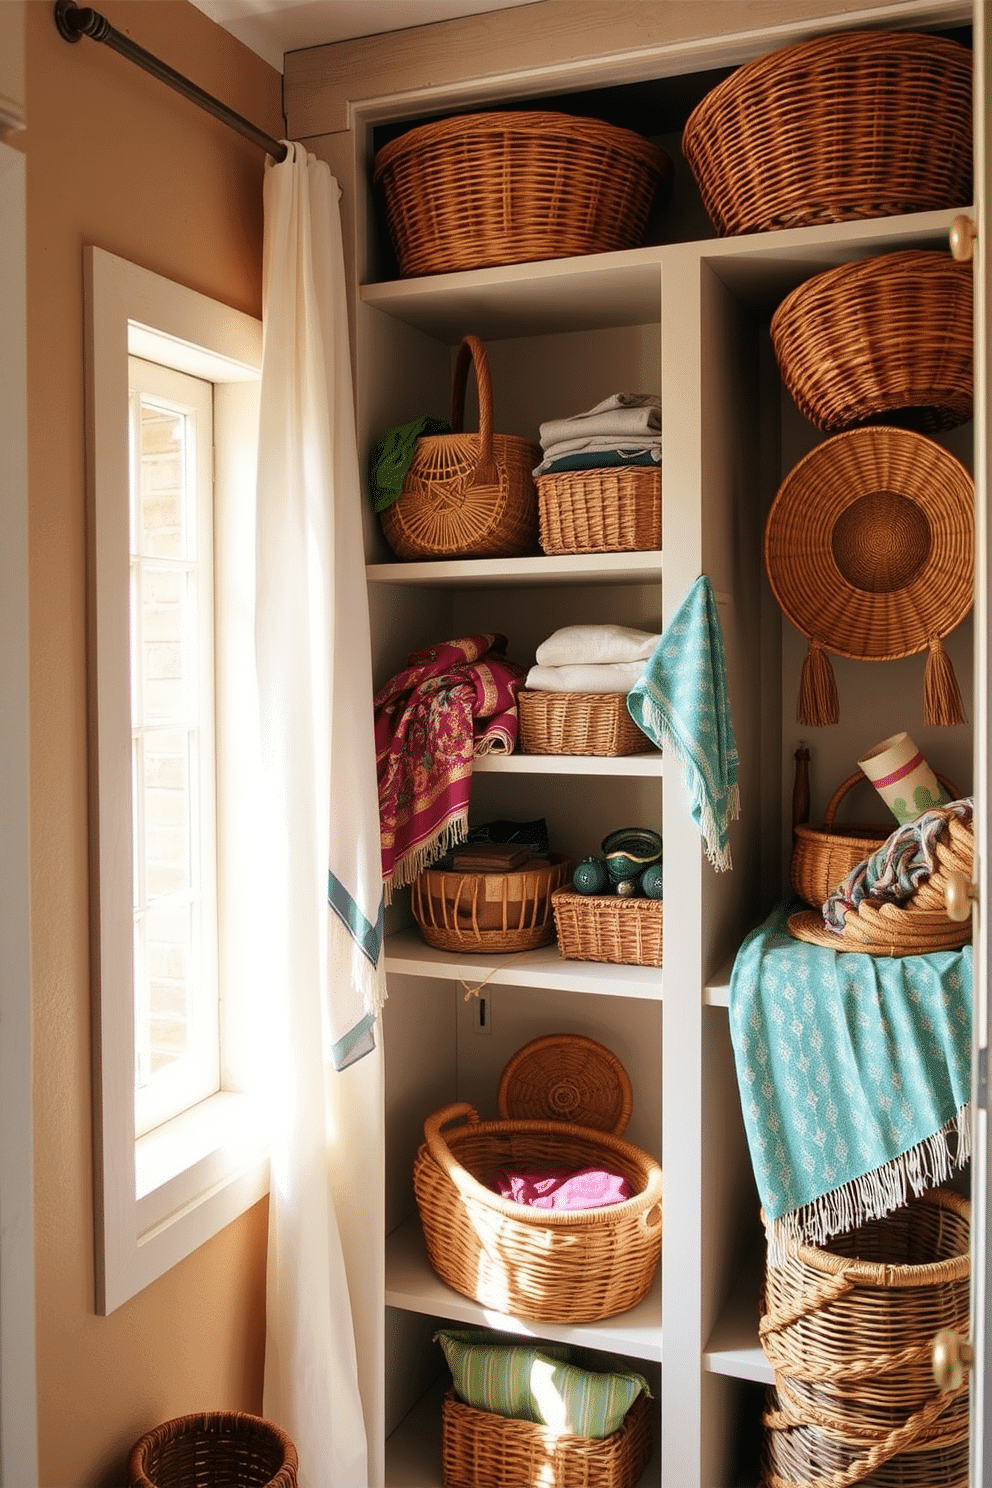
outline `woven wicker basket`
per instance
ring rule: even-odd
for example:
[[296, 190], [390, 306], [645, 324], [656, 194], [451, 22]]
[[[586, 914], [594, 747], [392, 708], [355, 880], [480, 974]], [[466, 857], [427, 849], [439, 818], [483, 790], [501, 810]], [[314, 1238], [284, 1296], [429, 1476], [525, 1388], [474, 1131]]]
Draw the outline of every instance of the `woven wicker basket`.
[[620, 1136], [625, 1131], [633, 1109], [632, 1089], [629, 1077], [620, 1059], [602, 1044], [582, 1035], [554, 1034], [537, 1038], [518, 1050], [505, 1066], [497, 1092], [497, 1110], [503, 1119], [560, 1120]]
[[[851, 871], [882, 846], [895, 827], [891, 825], [834, 824], [835, 815], [844, 799], [857, 785], [867, 783], [864, 774], [858, 770], [838, 786], [826, 807], [823, 821], [820, 825], [797, 824], [794, 830], [794, 842], [790, 872], [791, 884], [796, 894], [812, 908], [818, 908]], [[945, 776], [938, 772], [938, 778], [948, 791], [951, 799], [959, 799], [957, 787]]]
[[876, 906], [865, 899], [845, 914], [843, 936], [828, 930], [820, 913], [810, 909], [790, 915], [786, 926], [796, 938], [840, 952], [858, 952], [879, 956], [901, 956], [960, 949], [972, 939], [971, 914], [962, 922], [948, 916], [948, 886], [952, 875], [962, 875], [969, 884], [973, 875], [974, 836], [972, 823], [950, 818], [946, 835], [938, 838], [934, 846], [935, 868], [903, 904], [885, 903]]
[[660, 967], [663, 963], [663, 900], [611, 895], [585, 895], [560, 888], [551, 896], [560, 954], [565, 959]]
[[782, 301], [771, 319], [770, 333], [783, 381], [800, 410], [817, 428], [830, 434], [870, 422], [884, 422], [931, 433], [967, 422], [973, 413], [973, 301], [971, 264], [956, 262], [945, 252], [903, 251], [844, 265], [809, 278]]
[[[417, 440], [413, 460], [405, 476], [399, 498], [379, 514], [383, 533], [394, 553], [402, 559], [517, 556], [537, 550], [538, 502], [532, 472], [541, 457], [540, 447], [517, 435], [500, 435], [493, 433], [493, 395], [484, 344], [474, 335], [466, 335], [460, 345], [453, 382], [451, 434], [424, 436]], [[479, 434], [462, 433], [469, 362], [475, 367], [479, 404]]]
[[215, 1412], [182, 1416], [167, 1421], [147, 1433], [134, 1444], [129, 1457], [128, 1488], [191, 1488], [191, 1484], [214, 1488], [296, 1488], [298, 1480], [298, 1453], [291, 1438], [273, 1422], [241, 1412]]
[[[414, 1188], [430, 1263], [445, 1283], [488, 1309], [530, 1320], [575, 1323], [595, 1321], [622, 1313], [636, 1305], [650, 1289], [660, 1256], [662, 1229], [662, 1172], [654, 1158], [621, 1138], [572, 1123], [523, 1120], [481, 1122], [472, 1106], [458, 1102], [432, 1114], [424, 1123], [425, 1140], [414, 1162]], [[485, 1185], [495, 1170], [512, 1165], [549, 1166], [574, 1171], [594, 1165], [626, 1177], [633, 1196], [618, 1205], [588, 1210], [539, 1209], [504, 1199]]]
[[826, 36], [760, 57], [742, 66], [707, 94], [687, 120], [681, 145], [713, 224], [720, 234], [736, 234], [938, 209], [970, 203], [972, 184], [972, 54], [958, 43], [936, 36], [906, 32], [860, 31]]
[[522, 688], [517, 696], [520, 746], [524, 754], [624, 756], [651, 751], [656, 747], [632, 719], [626, 707], [626, 694], [558, 693]]
[[593, 552], [654, 551], [662, 547], [662, 473], [660, 468], [632, 467], [555, 472], [537, 477], [540, 544], [546, 555]]
[[557, 1432], [549, 1427], [481, 1411], [462, 1403], [451, 1389], [442, 1403], [442, 1445], [444, 1488], [514, 1488], [539, 1483], [542, 1488], [634, 1488], [652, 1452], [652, 1409], [650, 1400], [642, 1394], [631, 1407], [618, 1430], [606, 1438], [595, 1439]]
[[402, 276], [433, 274], [500, 264], [568, 257], [641, 246], [654, 196], [668, 197], [673, 167], [666, 153], [635, 132], [595, 120], [546, 111], [482, 113], [441, 119], [411, 129], [376, 152], [372, 180], [384, 193], [389, 232]]
[[[969, 1202], [957, 1193], [936, 1189], [888, 1215], [836, 1238], [824, 1249], [788, 1241], [783, 1265], [766, 1266], [760, 1333], [765, 1354], [776, 1372], [777, 1407], [766, 1414], [766, 1484], [825, 1485], [863, 1482], [964, 1488], [968, 1475], [936, 1475], [941, 1452], [960, 1465], [959, 1448], [968, 1435], [968, 1385], [941, 1393], [934, 1384], [930, 1347], [937, 1332], [947, 1327], [966, 1337], [969, 1329]], [[804, 1473], [801, 1459], [811, 1434], [833, 1444], [832, 1452], [816, 1459], [812, 1474]], [[916, 1471], [929, 1465], [935, 1476], [900, 1476], [901, 1466]], [[890, 1462], [890, 1475], [875, 1477]], [[831, 1473], [835, 1463], [848, 1474]]]
[[502, 873], [466, 872], [438, 869], [424, 870], [411, 885], [411, 910], [425, 941], [440, 950], [475, 953], [513, 952], [536, 948], [554, 941], [554, 924], [551, 911], [551, 894], [570, 878], [571, 864], [564, 856], [552, 854], [549, 861]]

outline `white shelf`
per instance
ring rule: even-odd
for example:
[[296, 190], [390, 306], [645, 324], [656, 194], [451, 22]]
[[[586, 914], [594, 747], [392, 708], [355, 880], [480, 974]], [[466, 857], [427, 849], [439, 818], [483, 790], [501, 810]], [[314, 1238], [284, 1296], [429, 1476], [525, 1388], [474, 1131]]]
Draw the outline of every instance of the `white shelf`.
[[739, 1285], [729, 1300], [712, 1332], [703, 1355], [703, 1367], [710, 1372], [757, 1383], [774, 1384], [774, 1373], [760, 1344], [758, 1330], [758, 1278], [749, 1267], [742, 1275]]
[[418, 1216], [413, 1216], [387, 1237], [385, 1249], [385, 1301], [387, 1306], [476, 1327], [485, 1327], [513, 1335], [546, 1339], [661, 1363], [661, 1266], [656, 1273], [651, 1290], [639, 1305], [615, 1318], [575, 1325], [525, 1321], [486, 1309], [447, 1286], [429, 1266]]
[[490, 985], [509, 985], [550, 990], [637, 998], [661, 1002], [663, 994], [662, 968], [567, 960], [561, 957], [556, 944], [518, 953], [489, 955], [459, 954], [440, 951], [427, 945], [415, 930], [403, 930], [390, 935], [385, 940], [386, 970], [388, 975], [402, 974], [466, 982], [474, 986], [486, 981]]
[[662, 550], [642, 552], [534, 556], [515, 558], [472, 559], [468, 558], [413, 561], [396, 561], [367, 565], [366, 576], [370, 583], [423, 587], [428, 586], [459, 589], [530, 585], [574, 584], [578, 582], [611, 585], [662, 582]]
[[730, 983], [733, 965], [733, 957], [714, 973], [705, 985], [703, 995], [703, 1001], [705, 1005], [729, 1008], [730, 992]]
[[473, 773], [500, 773], [565, 775], [606, 775], [613, 778], [650, 777], [660, 778], [663, 773], [663, 756], [661, 751], [653, 750], [639, 755], [623, 756], [603, 756], [537, 755], [521, 754], [476, 756], [473, 761]]

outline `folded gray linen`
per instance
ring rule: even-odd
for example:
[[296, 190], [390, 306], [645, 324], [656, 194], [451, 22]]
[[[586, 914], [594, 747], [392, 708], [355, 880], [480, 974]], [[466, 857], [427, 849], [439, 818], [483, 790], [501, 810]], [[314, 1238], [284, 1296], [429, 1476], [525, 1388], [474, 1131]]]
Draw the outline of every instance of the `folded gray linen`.
[[543, 451], [564, 441], [594, 437], [604, 437], [611, 440], [655, 435], [661, 432], [661, 400], [657, 395], [646, 393], [616, 393], [585, 412], [560, 419], [546, 421], [539, 426], [539, 436]]

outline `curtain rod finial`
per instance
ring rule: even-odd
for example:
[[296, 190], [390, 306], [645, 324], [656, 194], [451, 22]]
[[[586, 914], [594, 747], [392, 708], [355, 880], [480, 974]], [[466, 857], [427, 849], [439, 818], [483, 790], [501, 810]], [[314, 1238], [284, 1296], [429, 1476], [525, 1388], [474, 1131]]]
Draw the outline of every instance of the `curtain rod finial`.
[[81, 7], [72, 0], [55, 0], [54, 15], [57, 28], [64, 39], [73, 43], [79, 41], [83, 35], [88, 35], [97, 40], [102, 39], [102, 34], [108, 27], [106, 19], [88, 7]]

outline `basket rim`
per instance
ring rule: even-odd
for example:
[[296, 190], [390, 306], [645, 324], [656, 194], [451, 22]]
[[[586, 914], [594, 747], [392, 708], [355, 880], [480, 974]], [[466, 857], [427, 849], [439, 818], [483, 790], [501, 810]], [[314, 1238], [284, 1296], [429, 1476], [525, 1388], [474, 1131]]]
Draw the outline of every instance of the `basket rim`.
[[[970, 1251], [936, 1262], [906, 1265], [868, 1261], [839, 1255], [786, 1234], [783, 1239], [786, 1254], [829, 1276], [846, 1276], [857, 1281], [886, 1288], [913, 1287], [925, 1282], [959, 1280], [970, 1273]], [[950, 1210], [956, 1217], [967, 1220], [970, 1227], [971, 1201], [953, 1190], [936, 1187], [910, 1199], [906, 1207], [929, 1206]]]

